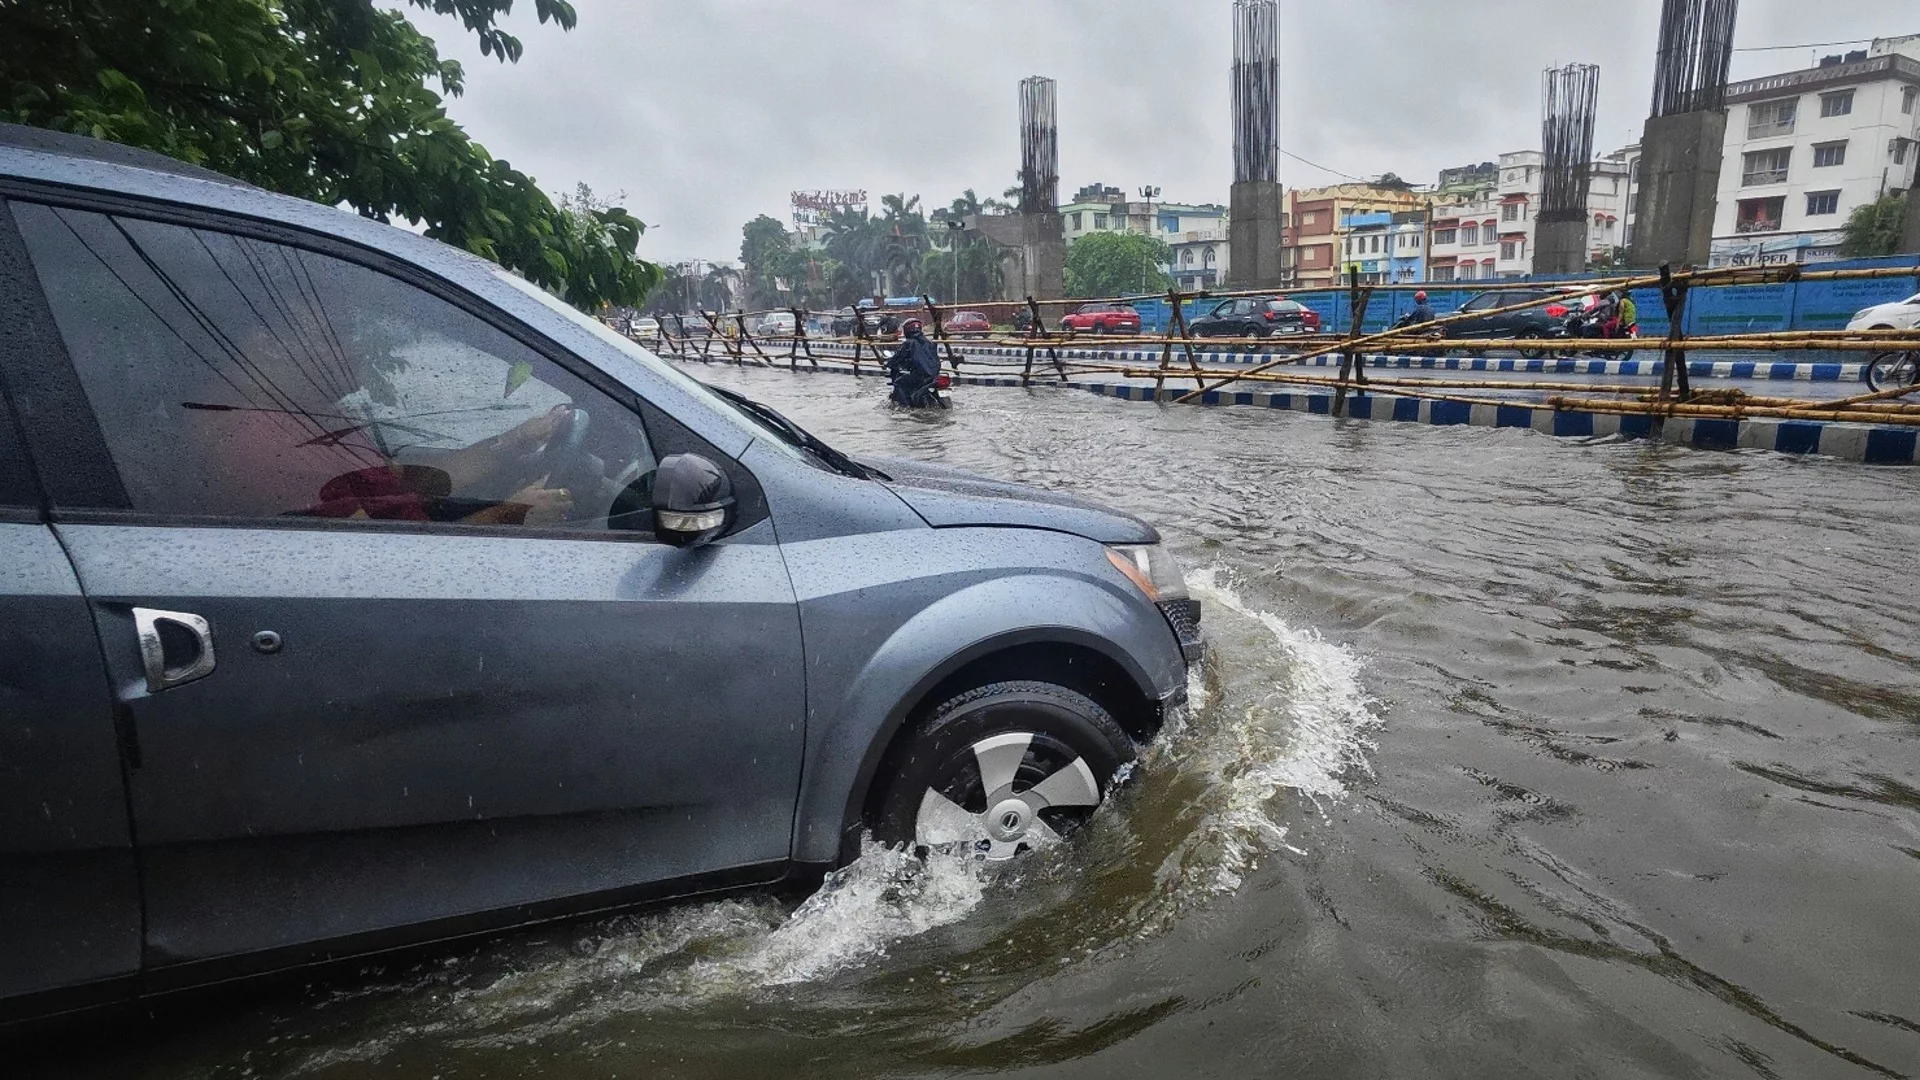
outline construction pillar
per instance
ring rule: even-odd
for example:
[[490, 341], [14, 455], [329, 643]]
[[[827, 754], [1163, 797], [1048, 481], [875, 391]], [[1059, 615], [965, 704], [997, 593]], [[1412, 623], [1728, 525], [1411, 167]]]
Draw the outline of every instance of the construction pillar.
[[1534, 243], [1533, 271], [1538, 274], [1572, 275], [1584, 273], [1587, 269], [1589, 231], [1585, 211], [1581, 210], [1542, 212], [1537, 219]]
[[1278, 288], [1283, 282], [1284, 204], [1277, 174], [1279, 119], [1279, 11], [1277, 0], [1234, 0], [1234, 62], [1231, 75], [1235, 168], [1230, 198], [1228, 285], [1241, 289]]
[[1727, 122], [1725, 98], [1739, 0], [1663, 0], [1651, 113], [1643, 132], [1634, 234], [1628, 257], [1634, 268], [1708, 266]]
[[1064, 266], [1066, 250], [1063, 216], [1057, 212], [1021, 214], [1022, 224], [1024, 295], [1041, 300], [1056, 300], [1064, 297]]
[[1248, 181], [1232, 184], [1230, 199], [1228, 286], [1237, 289], [1279, 288], [1283, 281], [1283, 203], [1281, 184], [1267, 181]]
[[1920, 170], [1917, 170], [1914, 184], [1908, 188], [1906, 198], [1906, 216], [1902, 242], [1900, 250], [1905, 253], [1920, 254]]
[[1635, 268], [1654, 269], [1664, 264], [1680, 267], [1708, 265], [1728, 114], [1721, 110], [1706, 110], [1649, 118], [1644, 129], [1636, 203], [1635, 233], [1628, 258]]

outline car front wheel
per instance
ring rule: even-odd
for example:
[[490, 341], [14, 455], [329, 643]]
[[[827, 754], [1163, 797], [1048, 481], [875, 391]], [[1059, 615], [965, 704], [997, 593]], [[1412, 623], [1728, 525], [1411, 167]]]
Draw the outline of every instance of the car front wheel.
[[1041, 681], [991, 683], [940, 703], [892, 758], [893, 771], [870, 822], [879, 841], [997, 861], [1009, 860], [1023, 850], [1055, 844], [1082, 826], [1105, 798], [1121, 768], [1136, 758], [1135, 744], [1103, 707], [1075, 691]]

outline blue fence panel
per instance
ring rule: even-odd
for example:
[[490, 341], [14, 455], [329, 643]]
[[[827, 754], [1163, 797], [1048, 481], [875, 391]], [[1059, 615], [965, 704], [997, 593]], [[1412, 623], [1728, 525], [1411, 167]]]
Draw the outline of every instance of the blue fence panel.
[[1790, 329], [1793, 284], [1718, 287], [1691, 290], [1687, 298], [1685, 332], [1691, 335], [1720, 335], [1753, 332], [1775, 332]]
[[1906, 278], [1802, 282], [1798, 284], [1796, 328], [1822, 330], [1843, 329], [1854, 314], [1867, 307], [1902, 300], [1920, 290], [1920, 283]]

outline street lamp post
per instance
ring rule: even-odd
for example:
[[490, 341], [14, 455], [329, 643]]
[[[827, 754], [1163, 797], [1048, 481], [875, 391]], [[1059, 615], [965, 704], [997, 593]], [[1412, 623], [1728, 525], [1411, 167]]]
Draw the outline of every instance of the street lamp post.
[[[1149, 239], [1153, 239], [1153, 200], [1162, 193], [1161, 187], [1148, 185], [1140, 188], [1140, 192], [1147, 205], [1145, 234]], [[1144, 294], [1146, 288], [1149, 268], [1151, 264], [1151, 256], [1144, 250], [1141, 283], [1141, 289]]]
[[949, 298], [950, 303], [958, 303], [959, 245], [961, 234], [965, 227], [963, 221], [950, 219], [946, 223], [949, 233], [949, 252], [952, 265], [952, 292]]

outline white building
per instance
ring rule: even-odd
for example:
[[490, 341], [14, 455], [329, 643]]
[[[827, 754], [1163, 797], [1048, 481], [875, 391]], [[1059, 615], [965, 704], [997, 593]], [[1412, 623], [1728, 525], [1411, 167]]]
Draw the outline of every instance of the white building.
[[1428, 277], [1434, 281], [1478, 281], [1497, 277], [1497, 259], [1500, 245], [1499, 218], [1501, 207], [1497, 186], [1488, 186], [1435, 206]]
[[1230, 247], [1224, 218], [1216, 228], [1190, 230], [1167, 240], [1172, 251], [1172, 272], [1178, 287], [1184, 290], [1211, 289], [1224, 283], [1228, 278], [1230, 266]]
[[1712, 247], [1712, 266], [1826, 261], [1837, 257], [1843, 224], [1856, 207], [1914, 183], [1920, 136], [1920, 35], [1874, 41], [1870, 49], [1824, 60], [1816, 67], [1729, 85], [1728, 127], [1720, 177]]
[[1524, 277], [1532, 271], [1534, 228], [1543, 186], [1543, 153], [1529, 150], [1502, 154], [1499, 159], [1500, 177], [1498, 190], [1499, 216], [1499, 244], [1496, 256], [1496, 275], [1502, 278]]

